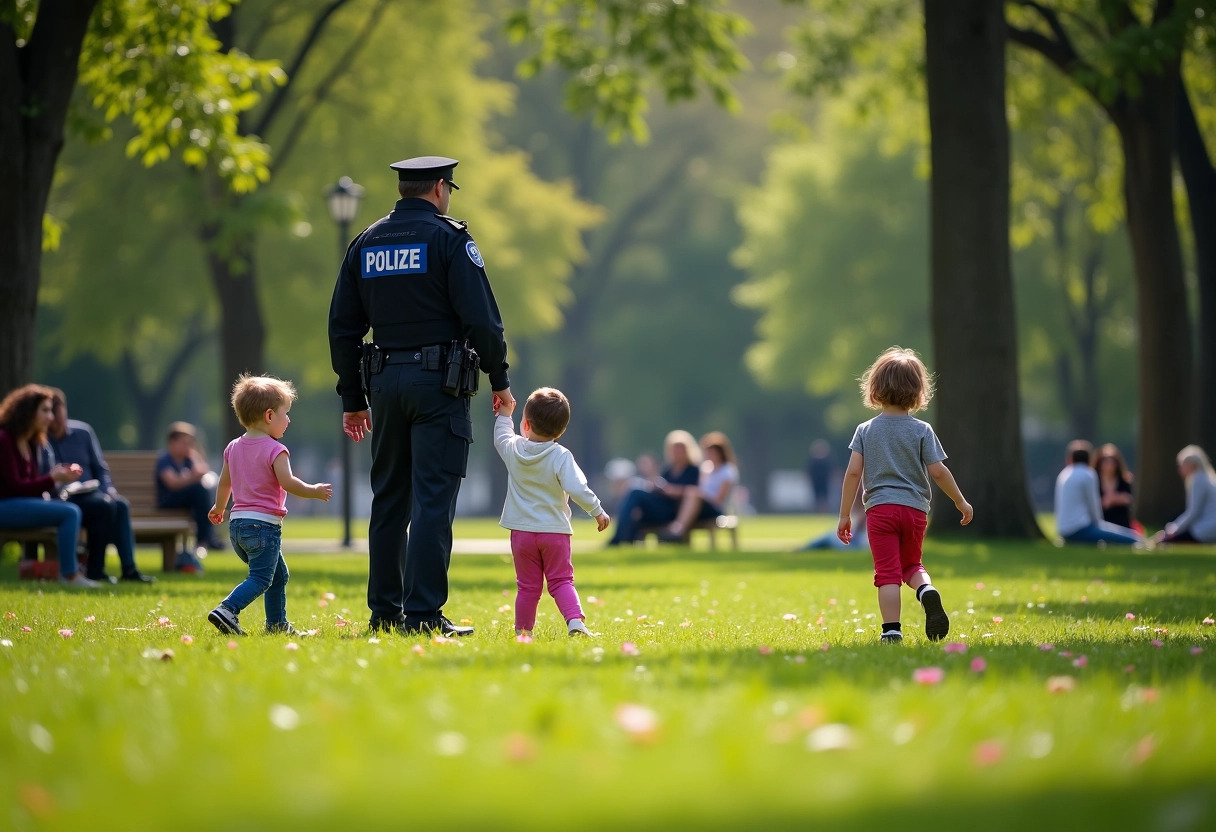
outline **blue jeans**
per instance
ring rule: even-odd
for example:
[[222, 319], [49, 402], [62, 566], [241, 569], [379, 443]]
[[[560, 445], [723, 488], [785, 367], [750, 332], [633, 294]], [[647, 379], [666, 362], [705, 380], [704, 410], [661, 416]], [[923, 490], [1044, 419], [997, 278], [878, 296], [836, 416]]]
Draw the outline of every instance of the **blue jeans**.
[[289, 573], [281, 552], [281, 526], [257, 520], [237, 518], [229, 521], [230, 538], [234, 551], [241, 560], [249, 565], [249, 577], [236, 587], [221, 604], [237, 615], [263, 594], [267, 624], [286, 623], [286, 585], [289, 579]]
[[1100, 542], [1104, 542], [1124, 544], [1133, 544], [1143, 542], [1143, 537], [1131, 529], [1123, 527], [1104, 521], [1100, 521], [1073, 532], [1063, 537], [1066, 542], [1089, 544]]
[[616, 545], [633, 542], [640, 527], [670, 523], [676, 519], [680, 502], [659, 492], [636, 489], [627, 494], [617, 511], [617, 525], [609, 545]]
[[212, 527], [208, 515], [215, 498], [215, 493], [198, 482], [175, 491], [171, 491], [158, 500], [158, 508], [172, 508], [189, 509], [196, 525], [196, 535], [197, 545], [214, 548]]
[[73, 575], [78, 569], [76, 550], [81, 524], [82, 512], [75, 504], [58, 500], [46, 500], [39, 498], [18, 498], [0, 499], [0, 528], [23, 529], [51, 526], [57, 527], [58, 559], [61, 576], [67, 577]]

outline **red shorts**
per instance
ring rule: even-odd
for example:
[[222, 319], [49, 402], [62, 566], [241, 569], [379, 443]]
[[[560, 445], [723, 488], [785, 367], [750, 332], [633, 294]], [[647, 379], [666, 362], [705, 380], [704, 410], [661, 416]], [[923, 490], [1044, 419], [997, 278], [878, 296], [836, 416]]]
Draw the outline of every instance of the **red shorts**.
[[908, 582], [916, 573], [925, 572], [922, 562], [922, 546], [927, 524], [927, 516], [925, 512], [907, 506], [892, 504], [884, 504], [873, 507], [866, 512], [868, 538], [875, 566], [874, 586], [878, 586]]

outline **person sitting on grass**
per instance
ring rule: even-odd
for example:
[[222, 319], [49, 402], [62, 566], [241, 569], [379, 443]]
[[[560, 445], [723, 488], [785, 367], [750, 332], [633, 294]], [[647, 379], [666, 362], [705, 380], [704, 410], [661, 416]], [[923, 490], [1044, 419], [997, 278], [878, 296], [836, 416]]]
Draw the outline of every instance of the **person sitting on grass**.
[[739, 481], [739, 472], [731, 443], [724, 433], [716, 431], [704, 435], [699, 443], [706, 457], [700, 467], [698, 487], [684, 492], [676, 518], [668, 527], [666, 534], [661, 537], [665, 540], [686, 541], [690, 530], [695, 523], [715, 519], [723, 514], [732, 491]]
[[525, 402], [520, 436], [515, 433], [513, 418], [515, 403], [495, 402], [494, 444], [508, 471], [508, 492], [499, 524], [511, 531], [510, 538], [516, 577], [515, 629], [517, 636], [531, 637], [544, 582], [565, 621], [569, 636], [590, 636], [574, 582], [571, 548], [570, 497], [596, 520], [597, 530], [603, 532], [611, 521], [570, 451], [557, 442], [570, 422], [570, 403], [564, 394], [554, 388], [538, 388]]
[[961, 514], [961, 525], [970, 524], [974, 513], [943, 461], [948, 458], [930, 424], [910, 415], [928, 405], [933, 393], [932, 381], [924, 364], [913, 350], [892, 347], [883, 352], [861, 378], [863, 404], [870, 409], [881, 410], [879, 415], [859, 425], [849, 446], [852, 451], [843, 482], [837, 533], [841, 543], [850, 544], [852, 536], [851, 508], [859, 486], [865, 483], [863, 498], [883, 624], [880, 640], [886, 643], [902, 642], [900, 583], [913, 587], [926, 615], [925, 633], [929, 640], [940, 640], [949, 633], [949, 618], [922, 562], [922, 547], [932, 495], [931, 479], [950, 497]]
[[[38, 449], [44, 444], [46, 432], [53, 418], [52, 392], [49, 388], [30, 384], [12, 391], [0, 403], [0, 529], [32, 529], [49, 526], [56, 529], [60, 583], [71, 587], [96, 588], [101, 585], [79, 572], [76, 549], [81, 525], [81, 509], [74, 504], [58, 499], [57, 494], [62, 486], [79, 480], [84, 472], [79, 465], [54, 465], [46, 475], [38, 472]], [[57, 495], [50, 499], [48, 492]]]
[[229, 519], [229, 533], [235, 554], [250, 567], [248, 576], [207, 617], [221, 633], [244, 635], [238, 615], [260, 595], [264, 595], [267, 633], [297, 634], [286, 618], [286, 586], [290, 575], [281, 551], [282, 518], [286, 515], [285, 494], [328, 501], [333, 494], [330, 483], [307, 484], [292, 474], [288, 449], [279, 441], [290, 424], [289, 410], [297, 395], [292, 383], [271, 377], [243, 375], [238, 378], [233, 390], [232, 405], [247, 433], [231, 441], [226, 448], [215, 501], [208, 514], [211, 523], [221, 524], [231, 494], [233, 503]]
[[1092, 445], [1086, 440], [1075, 440], [1067, 446], [1068, 465], [1058, 474], [1055, 490], [1055, 510], [1058, 535], [1066, 542], [1086, 544], [1099, 543], [1135, 544], [1144, 542], [1143, 537], [1130, 528], [1118, 526], [1103, 520], [1098, 476], [1090, 465]]
[[851, 522], [851, 535], [848, 544], [841, 541], [834, 530], [830, 530], [800, 547], [799, 551], [826, 550], [843, 550], [868, 549], [869, 545], [866, 529], [866, 517], [862, 498], [861, 489], [858, 488], [856, 497], [850, 512]]
[[1200, 543], [1216, 543], [1216, 473], [1206, 453], [1198, 445], [1188, 445], [1177, 454], [1178, 470], [1186, 484], [1186, 507], [1184, 512], [1154, 537], [1154, 542], [1173, 543], [1191, 542]]
[[119, 580], [105, 573], [105, 556], [109, 544], [114, 544], [119, 557], [122, 581], [152, 583], [157, 579], [139, 572], [134, 559], [135, 538], [132, 528], [129, 503], [117, 492], [93, 429], [88, 423], [68, 418], [66, 395], [59, 388], [51, 388], [54, 417], [48, 429], [47, 440], [56, 462], [81, 465], [83, 482], [96, 481], [97, 489], [70, 494], [68, 499], [81, 509], [88, 545], [87, 578], [104, 583], [112, 583]]
[[212, 472], [205, 458], [198, 450], [194, 425], [178, 420], [168, 427], [166, 448], [155, 461], [155, 476], [157, 507], [164, 509], [187, 509], [191, 511], [196, 527], [197, 545], [203, 549], [220, 548], [222, 544], [212, 531], [208, 519], [208, 510], [214, 499], [213, 491], [203, 480]]

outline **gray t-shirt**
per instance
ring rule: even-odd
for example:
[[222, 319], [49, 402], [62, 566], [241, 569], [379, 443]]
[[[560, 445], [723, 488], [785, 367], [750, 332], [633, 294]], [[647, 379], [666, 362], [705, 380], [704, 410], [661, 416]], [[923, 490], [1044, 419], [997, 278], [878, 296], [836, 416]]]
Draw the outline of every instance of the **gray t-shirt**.
[[863, 503], [866, 510], [878, 505], [891, 504], [908, 506], [928, 513], [931, 502], [931, 480], [926, 466], [945, 460], [947, 456], [929, 423], [910, 416], [879, 415], [859, 425], [849, 447], [863, 456]]

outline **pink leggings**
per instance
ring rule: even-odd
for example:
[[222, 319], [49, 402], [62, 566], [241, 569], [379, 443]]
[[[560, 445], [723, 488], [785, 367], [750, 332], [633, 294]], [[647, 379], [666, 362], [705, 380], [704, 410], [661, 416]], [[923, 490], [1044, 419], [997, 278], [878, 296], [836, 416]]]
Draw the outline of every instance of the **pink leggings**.
[[536, 614], [544, 583], [548, 582], [548, 589], [565, 621], [584, 617], [573, 581], [573, 568], [571, 556], [571, 534], [511, 531], [511, 544], [517, 579], [517, 591], [515, 609], [515, 629], [532, 630], [535, 624]]

